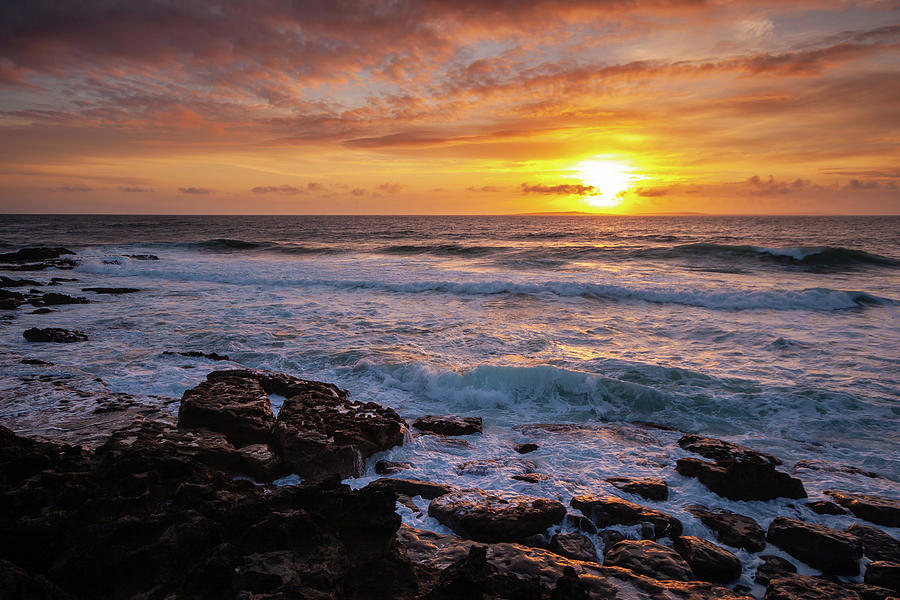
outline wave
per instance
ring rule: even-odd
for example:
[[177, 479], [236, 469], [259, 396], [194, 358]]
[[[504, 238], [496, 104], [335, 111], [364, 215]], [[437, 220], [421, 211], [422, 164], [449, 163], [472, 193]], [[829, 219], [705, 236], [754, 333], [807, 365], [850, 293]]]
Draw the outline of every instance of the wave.
[[252, 250], [269, 247], [273, 245], [271, 242], [257, 242], [225, 238], [215, 238], [215, 239], [193, 242], [183, 242], [175, 245], [188, 248], [196, 248], [202, 250], [215, 252], [220, 251], [225, 252], [243, 250]]
[[423, 245], [397, 245], [385, 246], [377, 249], [376, 252], [388, 254], [407, 255], [429, 254], [441, 256], [484, 256], [508, 251], [513, 248], [498, 246], [471, 246], [456, 244], [425, 244]]
[[830, 266], [834, 268], [867, 265], [890, 267], [900, 267], [900, 260], [894, 259], [865, 251], [841, 247], [824, 246], [812, 247], [796, 247], [776, 248], [748, 245], [731, 245], [708, 243], [695, 243], [666, 248], [640, 249], [633, 254], [647, 257], [668, 258], [689, 258], [704, 257], [729, 260], [766, 260], [783, 264], [821, 268]]

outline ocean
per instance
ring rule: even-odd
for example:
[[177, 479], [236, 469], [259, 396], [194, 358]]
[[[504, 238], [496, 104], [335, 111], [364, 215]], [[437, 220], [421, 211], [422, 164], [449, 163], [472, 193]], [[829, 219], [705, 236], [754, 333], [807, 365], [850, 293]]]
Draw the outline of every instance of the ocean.
[[[20, 363], [25, 356], [53, 362], [49, 371], [102, 379], [110, 389], [153, 402], [151, 396], [175, 397], [201, 381], [209, 370], [245, 365], [338, 384], [356, 399], [377, 401], [410, 419], [430, 413], [483, 417], [486, 431], [462, 444], [448, 444], [431, 435], [417, 438], [378, 457], [414, 465], [403, 476], [479, 487], [566, 499], [578, 493], [596, 493], [607, 476], [648, 474], [669, 480], [673, 496], [659, 507], [680, 517], [690, 499], [711, 496], [699, 484], [674, 473], [677, 433], [627, 425], [638, 420], [735, 441], [779, 456], [802, 477], [812, 498], [833, 485], [900, 498], [900, 217], [529, 216], [493, 217], [325, 216], [6, 216], [0, 220], [0, 245], [8, 252], [26, 245], [65, 246], [77, 252], [78, 266], [65, 272], [2, 272], [5, 276], [47, 279], [52, 275], [79, 279], [53, 290], [72, 293], [89, 286], [136, 287], [140, 293], [91, 299], [92, 305], [61, 306], [53, 316], [19, 311], [0, 325], [0, 369], [5, 379], [33, 376], [35, 367]], [[23, 340], [22, 330], [38, 325], [87, 331], [90, 343], [34, 345]], [[721, 504], [767, 522], [793, 500]], [[498, 457], [506, 464], [481, 474], [461, 475], [454, 465]], [[533, 468], [550, 477], [536, 484], [509, 479], [510, 472]], [[229, 363], [166, 353], [196, 351], [228, 354]], [[416, 526], [443, 530], [432, 518], [408, 512], [403, 518]], [[512, 444], [538, 442], [540, 449], [519, 459], [509, 453]], [[364, 477], [350, 482], [356, 488], [376, 477], [371, 460]], [[535, 428], [532, 424], [574, 424], [572, 428]], [[823, 522], [837, 526], [843, 517], [822, 515]], [[18, 411], [36, 410], [25, 397]], [[159, 260], [129, 258], [140, 254], [154, 254]]]

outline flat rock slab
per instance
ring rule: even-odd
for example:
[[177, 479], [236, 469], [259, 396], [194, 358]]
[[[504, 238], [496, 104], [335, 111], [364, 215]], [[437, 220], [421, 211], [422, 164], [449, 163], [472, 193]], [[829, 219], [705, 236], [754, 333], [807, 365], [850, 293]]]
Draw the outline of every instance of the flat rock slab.
[[668, 488], [666, 482], [657, 478], [640, 478], [618, 477], [612, 477], [605, 480], [618, 489], [630, 493], [637, 495], [649, 500], [664, 501], [668, 499]]
[[820, 500], [807, 503], [807, 507], [814, 512], [821, 515], [840, 515], [847, 514], [847, 511], [831, 501]]
[[178, 426], [184, 428], [206, 428], [224, 434], [232, 444], [239, 446], [251, 444], [267, 444], [271, 439], [271, 433], [276, 421], [267, 393], [256, 379], [251, 377], [227, 376], [205, 381], [183, 393], [179, 410]]
[[63, 255], [74, 255], [75, 253], [63, 247], [33, 247], [31, 248], [24, 248], [12, 253], [6, 253], [0, 254], [0, 263], [16, 263], [38, 261], [56, 259]]
[[423, 498], [431, 500], [458, 490], [455, 486], [445, 485], [419, 480], [393, 478], [382, 478], [372, 481], [365, 488], [378, 489], [386, 489], [398, 494], [402, 494], [410, 497], [419, 496]]
[[84, 297], [79, 297], [58, 293], [46, 293], [30, 299], [29, 303], [36, 307], [55, 306], [77, 304], [85, 304], [89, 303], [88, 299]]
[[861, 524], [854, 524], [843, 530], [854, 537], [861, 543], [864, 555], [874, 561], [886, 561], [900, 563], [900, 542], [885, 532], [875, 527]]
[[617, 524], [632, 525], [642, 523], [648, 523], [653, 526], [653, 539], [665, 537], [676, 537], [682, 533], [682, 524], [678, 519], [665, 513], [630, 502], [614, 496], [579, 495], [572, 499], [571, 505], [593, 520], [598, 525], [602, 527]]
[[481, 433], [483, 425], [481, 417], [464, 417], [456, 415], [446, 415], [442, 416], [430, 415], [426, 415], [414, 421], [413, 427], [424, 432], [451, 436], [466, 435], [477, 433]]
[[513, 458], [509, 459], [490, 459], [474, 460], [461, 463], [455, 466], [455, 470], [458, 475], [464, 475], [485, 476], [500, 473], [504, 473], [510, 476], [533, 473], [536, 471], [537, 467], [535, 463], [529, 460], [521, 458]]
[[717, 583], [729, 583], [739, 578], [742, 571], [740, 560], [732, 553], [704, 539], [691, 536], [682, 536], [674, 539], [673, 547], [690, 566], [697, 579]]
[[732, 547], [745, 549], [751, 552], [758, 552], [764, 549], [766, 545], [765, 532], [757, 522], [750, 517], [727, 511], [711, 511], [699, 506], [688, 506], [687, 510], [705, 525], [714, 531], [719, 541]]
[[713, 492], [720, 496], [734, 500], [750, 501], [755, 500], [769, 500], [781, 497], [794, 498], [806, 498], [807, 494], [801, 481], [783, 472], [776, 470], [773, 465], [752, 460], [738, 461], [710, 462], [693, 458], [682, 458], [677, 460], [676, 471], [683, 476], [696, 478]]
[[814, 567], [835, 575], [846, 575], [855, 576], [859, 574], [859, 560], [862, 554], [858, 540], [850, 534], [821, 525], [808, 523], [779, 516], [770, 525], [767, 534], [767, 540], [798, 559]]
[[565, 506], [558, 501], [535, 497], [510, 494], [492, 494], [480, 489], [472, 489], [450, 493], [434, 499], [429, 506], [429, 515], [463, 536], [477, 541], [490, 542], [522, 540], [528, 536], [544, 532], [548, 527], [560, 523], [566, 514]]
[[874, 561], [867, 566], [864, 579], [865, 583], [890, 589], [900, 593], [900, 563], [884, 561]]
[[23, 332], [23, 337], [30, 342], [74, 343], [88, 340], [87, 336], [84, 332], [59, 328], [31, 328]]
[[828, 490], [824, 492], [834, 498], [835, 502], [848, 509], [857, 517], [880, 525], [892, 527], [900, 527], [900, 501], [871, 495], [846, 492], [835, 490]]
[[860, 595], [856, 592], [838, 584], [820, 578], [796, 575], [773, 578], [769, 583], [763, 600], [862, 600]]
[[624, 540], [616, 544], [605, 554], [604, 565], [621, 567], [658, 580], [668, 580], [691, 581], [695, 578], [690, 566], [680, 555], [670, 548], [649, 540], [634, 541], [630, 540]]
[[687, 433], [678, 440], [678, 445], [686, 450], [699, 454], [704, 457], [719, 462], [741, 462], [774, 466], [782, 464], [781, 460], [767, 453], [760, 452], [732, 442]]
[[86, 288], [82, 288], [82, 292], [91, 292], [101, 294], [113, 295], [134, 293], [142, 291], [140, 288], [116, 287], [90, 287]]
[[797, 573], [797, 569], [795, 565], [789, 561], [781, 557], [774, 555], [760, 555], [763, 562], [757, 569], [754, 578], [755, 583], [765, 586], [767, 586], [771, 580], [780, 577], [789, 576]]

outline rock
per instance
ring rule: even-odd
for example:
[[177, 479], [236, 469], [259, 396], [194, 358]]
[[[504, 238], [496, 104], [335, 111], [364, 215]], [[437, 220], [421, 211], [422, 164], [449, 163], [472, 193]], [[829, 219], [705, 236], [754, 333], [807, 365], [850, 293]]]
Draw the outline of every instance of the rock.
[[24, 364], [39, 366], [52, 366], [53, 363], [45, 361], [38, 359], [27, 359], [27, 358], [20, 361], [23, 365]]
[[900, 563], [900, 542], [896, 539], [879, 529], [872, 526], [860, 524], [854, 524], [843, 530], [857, 539], [862, 546], [863, 554], [867, 557], [874, 561], [887, 561]]
[[24, 248], [12, 253], [6, 253], [0, 254], [0, 263], [15, 263], [30, 262], [56, 259], [63, 255], [74, 255], [75, 253], [63, 247], [33, 247], [31, 248]]
[[825, 490], [825, 494], [832, 496], [836, 503], [848, 509], [857, 517], [880, 525], [892, 527], [900, 527], [900, 501], [876, 496], [832, 490]]
[[47, 293], [29, 301], [35, 307], [75, 304], [85, 304], [89, 302], [87, 298], [71, 296], [65, 294], [55, 293]]
[[647, 522], [653, 527], [652, 536], [654, 540], [663, 537], [676, 537], [682, 533], [682, 524], [678, 519], [662, 512], [629, 502], [614, 496], [604, 496], [582, 495], [572, 498], [571, 505], [592, 519], [596, 525], [603, 526], [620, 524], [631, 525]]
[[862, 600], [898, 600], [896, 591], [887, 588], [864, 583], [852, 582], [841, 583], [845, 589], [856, 592]]
[[779, 516], [770, 525], [767, 534], [767, 540], [805, 563], [834, 575], [859, 575], [860, 544], [852, 535], [820, 525], [807, 523]]
[[48, 308], [39, 308], [30, 312], [30, 314], [47, 314], [55, 312], [57, 312], [53, 310]]
[[517, 474], [512, 476], [511, 479], [525, 482], [530, 483], [537, 483], [551, 479], [548, 475], [539, 473], [524, 473], [522, 474]]
[[482, 432], [482, 419], [479, 417], [463, 417], [455, 415], [436, 416], [434, 415], [427, 415], [418, 419], [413, 423], [413, 427], [424, 432], [453, 436], [474, 434]]
[[375, 463], [375, 473], [381, 475], [395, 474], [405, 470], [413, 469], [412, 463], [402, 462], [395, 462], [380, 460]]
[[510, 573], [501, 573], [495, 565], [488, 563], [486, 555], [488, 549], [483, 546], [471, 546], [467, 556], [449, 566], [441, 572], [437, 585], [423, 599], [428, 600], [448, 600], [485, 598], [506, 598], [514, 600], [541, 600], [541, 586], [537, 581], [520, 578]]
[[125, 254], [124, 256], [135, 260], [148, 261], [155, 261], [160, 260], [158, 256], [151, 254]]
[[419, 496], [430, 500], [458, 490], [457, 487], [418, 480], [387, 478], [382, 478], [371, 481], [366, 487], [368, 488], [382, 490], [389, 490], [397, 494], [402, 494], [410, 497]]
[[571, 513], [567, 513], [564, 524], [578, 530], [591, 534], [597, 534], [597, 528], [591, 520], [583, 515], [578, 515]]
[[0, 299], [22, 301], [24, 301], [25, 297], [24, 295], [18, 292], [13, 292], [0, 288]]
[[220, 355], [214, 352], [212, 353], [206, 353], [195, 351], [180, 352], [176, 353], [171, 351], [164, 351], [163, 355], [175, 355], [175, 354], [188, 357], [195, 357], [204, 358], [215, 361], [227, 361], [232, 360], [226, 355]]
[[202, 382], [197, 386], [184, 392], [181, 401], [178, 416], [178, 426], [182, 428], [204, 428], [224, 434], [233, 445], [238, 446], [253, 444], [267, 444], [271, 438], [271, 432], [276, 420], [270, 406], [268, 395], [255, 378], [231, 376], [233, 377], [220, 377]]
[[0, 310], [14, 310], [23, 304], [23, 301], [15, 298], [2, 298], [0, 301]]
[[524, 454], [532, 452], [539, 448], [538, 444], [532, 443], [525, 443], [521, 444], [517, 444], [514, 448], [516, 452], [520, 454]]
[[864, 580], [866, 584], [887, 588], [900, 593], [900, 563], [884, 561], [874, 561], [868, 564], [865, 574]]
[[688, 563], [672, 549], [649, 540], [634, 541], [630, 540], [625, 540], [616, 544], [605, 554], [604, 565], [622, 567], [658, 580], [671, 580], [690, 581], [695, 578]]
[[743, 548], [751, 552], [758, 552], [764, 549], [766, 545], [765, 532], [755, 520], [749, 517], [728, 511], [723, 510], [714, 512], [699, 506], [687, 506], [688, 512], [695, 516], [705, 525], [714, 531], [718, 540], [725, 544], [737, 548]]
[[70, 600], [73, 598], [44, 577], [27, 571], [6, 560], [0, 560], [0, 591], [2, 591], [2, 598], [12, 600]]
[[44, 284], [28, 279], [14, 279], [4, 276], [0, 276], [0, 288], [33, 286], [40, 287]]
[[771, 455], [748, 448], [739, 444], [693, 434], [686, 434], [677, 441], [678, 445], [686, 450], [699, 454], [704, 457], [719, 462], [740, 462], [774, 466], [783, 464], [779, 459]]
[[536, 465], [531, 461], [524, 459], [517, 458], [515, 459], [488, 459], [468, 461], [455, 466], [456, 473], [459, 475], [466, 475], [483, 476], [503, 472], [508, 472], [510, 476], [521, 474], [534, 473], [536, 469]]
[[859, 594], [840, 585], [820, 578], [796, 575], [773, 578], [769, 583], [763, 600], [861, 600]]
[[107, 260], [102, 260], [103, 264], [112, 265], [121, 265], [120, 261], [116, 259], [109, 259]]
[[139, 288], [117, 287], [89, 287], [87, 288], [82, 288], [82, 292], [91, 292], [101, 294], [115, 295], [122, 294], [135, 293], [143, 290]]
[[552, 591], [550, 596], [550, 600], [589, 600], [589, 596], [584, 585], [581, 582], [574, 568], [570, 566], [566, 566], [562, 576], [557, 580], [556, 585]]
[[673, 547], [690, 566], [697, 579], [717, 583], [729, 583], [739, 578], [743, 569], [738, 558], [730, 552], [706, 540], [691, 536], [682, 536], [674, 539]]
[[677, 461], [676, 470], [679, 474], [689, 477], [696, 477], [709, 489], [720, 496], [734, 500], [768, 500], [780, 497], [797, 498], [805, 498], [807, 495], [801, 481], [787, 474], [776, 470], [772, 465], [752, 461], [742, 462], [720, 462], [714, 463], [692, 458], [682, 458]]
[[845, 510], [833, 502], [823, 500], [821, 501], [815, 501], [807, 503], [807, 507], [815, 513], [823, 515], [838, 515], [847, 514]]
[[548, 550], [565, 557], [577, 560], [588, 561], [597, 561], [598, 557], [596, 549], [593, 543], [588, 537], [576, 532], [564, 532], [553, 535], [548, 546]]
[[805, 459], [797, 461], [794, 465], [794, 472], [802, 470], [818, 470], [835, 473], [845, 473], [853, 475], [861, 475], [869, 478], [880, 479], [886, 479], [881, 474], [854, 466], [840, 464], [820, 459]]
[[668, 499], [668, 488], [666, 482], [657, 478], [640, 478], [618, 477], [613, 477], [605, 479], [615, 487], [623, 491], [637, 495], [649, 500], [664, 501]]
[[78, 331], [59, 328], [31, 328], [23, 332], [23, 337], [30, 342], [75, 343], [73, 342], [87, 341], [88, 337], [85, 333]]
[[533, 534], [541, 533], [551, 526], [561, 522], [566, 512], [565, 507], [558, 501], [534, 497], [509, 494], [496, 495], [477, 489], [453, 492], [434, 499], [429, 506], [429, 515], [433, 517], [459, 534], [476, 541], [490, 542], [505, 541], [516, 541]]
[[312, 480], [323, 480], [336, 475], [342, 478], [359, 476], [364, 472], [364, 460], [375, 453], [402, 444], [405, 431], [404, 422], [395, 411], [372, 402], [363, 403], [348, 400], [346, 392], [330, 384], [302, 380], [281, 374], [250, 370], [215, 371], [208, 376], [211, 380], [229, 375], [255, 378], [266, 392], [282, 395], [286, 398], [278, 415], [273, 433], [273, 445], [283, 457], [286, 469]]
[[767, 586], [771, 580], [780, 577], [788, 576], [797, 573], [797, 569], [795, 565], [787, 560], [775, 555], [760, 555], [763, 562], [757, 569], [754, 580], [759, 585]]
[[618, 531], [613, 529], [606, 529], [608, 530], [603, 530], [597, 533], [598, 538], [603, 542], [604, 548], [604, 554], [617, 543], [626, 539], [625, 535]]
[[62, 283], [71, 282], [76, 282], [80, 280], [73, 278], [51, 277], [49, 285], [62, 285]]

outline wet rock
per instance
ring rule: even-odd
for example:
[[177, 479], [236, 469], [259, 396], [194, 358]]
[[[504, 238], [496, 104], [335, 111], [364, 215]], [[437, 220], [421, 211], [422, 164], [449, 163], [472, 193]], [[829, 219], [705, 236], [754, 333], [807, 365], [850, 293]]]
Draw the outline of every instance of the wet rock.
[[874, 561], [869, 563], [866, 569], [864, 580], [866, 584], [887, 588], [900, 593], [900, 563], [884, 561]]
[[287, 375], [256, 370], [242, 370], [214, 371], [207, 376], [210, 381], [224, 377], [255, 378], [267, 393], [281, 395], [286, 397], [277, 418], [273, 433], [273, 445], [282, 457], [287, 470], [309, 480], [322, 480], [333, 476], [346, 477], [359, 476], [364, 472], [364, 460], [375, 453], [403, 443], [405, 423], [395, 411], [372, 402], [356, 402], [347, 399], [347, 392], [333, 385], [320, 382], [302, 380]]
[[861, 600], [860, 595], [838, 584], [820, 578], [796, 575], [773, 578], [769, 583], [763, 600]]
[[66, 294], [54, 293], [42, 294], [39, 298], [34, 298], [29, 301], [32, 305], [37, 307], [76, 304], [85, 304], [89, 302], [87, 298], [81, 297], [70, 296]]
[[566, 566], [562, 576], [557, 580], [556, 585], [552, 591], [550, 596], [550, 600], [589, 600], [589, 596], [585, 587], [580, 580], [575, 570], [570, 566]]
[[205, 353], [197, 351], [178, 352], [164, 351], [163, 355], [178, 355], [182, 356], [204, 358], [215, 361], [230, 361], [231, 359], [226, 355], [220, 355], [214, 352], [210, 353]]
[[31, 248], [24, 248], [12, 253], [4, 253], [0, 254], [0, 263], [17, 263], [41, 261], [60, 258], [63, 255], [74, 255], [75, 253], [63, 247], [33, 247]]
[[15, 298], [2, 298], [0, 301], [0, 310], [14, 310], [20, 307], [23, 303], [23, 301]]
[[61, 285], [68, 282], [76, 282], [80, 280], [73, 278], [51, 277], [49, 285]]
[[773, 466], [782, 465], [781, 460], [769, 454], [754, 450], [739, 444], [693, 434], [686, 434], [677, 441], [678, 445], [686, 450], [699, 454], [704, 457], [719, 462], [739, 462]]
[[27, 279], [14, 279], [4, 276], [0, 276], [0, 288], [18, 287], [33, 286], [40, 287], [44, 284], [33, 280]]
[[740, 561], [734, 554], [706, 540], [691, 536], [682, 536], [674, 539], [673, 547], [690, 566], [697, 579], [717, 583], [729, 583], [740, 577], [742, 570]]
[[900, 542], [885, 532], [875, 527], [861, 524], [854, 524], [843, 530], [858, 540], [862, 546], [863, 554], [872, 560], [877, 561], [887, 561], [900, 563]]
[[395, 493], [405, 495], [410, 497], [419, 496], [430, 500], [458, 490], [455, 486], [445, 485], [419, 480], [388, 478], [381, 478], [371, 482], [365, 487], [380, 490], [389, 490]]
[[23, 332], [23, 337], [30, 342], [75, 343], [73, 342], [87, 341], [88, 337], [85, 333], [78, 331], [59, 328], [31, 328]]
[[801, 481], [783, 472], [776, 470], [773, 465], [756, 462], [710, 462], [692, 458], [681, 458], [676, 462], [676, 471], [683, 476], [697, 478], [711, 491], [720, 496], [734, 500], [771, 500], [779, 497], [798, 498], [805, 498], [807, 495]]
[[605, 479], [615, 487], [623, 491], [640, 496], [649, 500], [664, 501], [668, 499], [668, 488], [666, 482], [657, 478], [640, 478], [618, 477], [613, 477]]
[[514, 475], [534, 473], [536, 469], [536, 465], [531, 461], [524, 459], [484, 459], [464, 462], [455, 466], [456, 473], [459, 475], [466, 475], [483, 476], [496, 473], [505, 472]]
[[577, 515], [572, 513], [568, 513], [565, 518], [565, 524], [575, 529], [591, 534], [597, 534], [597, 528], [591, 520], [583, 515]]
[[120, 261], [116, 259], [109, 259], [107, 260], [102, 260], [103, 264], [112, 265], [121, 265]]
[[547, 548], [550, 551], [565, 557], [577, 560], [588, 561], [597, 561], [598, 557], [596, 549], [593, 543], [588, 537], [576, 532], [564, 532], [553, 535]]
[[413, 469], [412, 463], [402, 462], [396, 462], [380, 460], [375, 463], [375, 470], [376, 474], [383, 475], [395, 474], [405, 470]]
[[677, 553], [671, 549], [649, 540], [634, 541], [630, 540], [625, 540], [616, 544], [605, 554], [604, 565], [622, 567], [658, 580], [671, 580], [690, 581], [695, 579], [693, 572], [687, 562]]
[[797, 461], [794, 465], [794, 472], [802, 470], [819, 470], [827, 472], [840, 473], [847, 473], [853, 475], [861, 475], [869, 478], [884, 479], [884, 476], [878, 473], [849, 465], [844, 465], [821, 459], [805, 459]]
[[613, 547], [617, 543], [626, 539], [625, 535], [618, 531], [613, 529], [606, 529], [608, 530], [603, 530], [597, 533], [597, 535], [603, 543], [604, 547], [604, 553]]
[[158, 256], [151, 254], [126, 254], [125, 257], [131, 258], [135, 260], [148, 261], [155, 261], [160, 260]]
[[714, 531], [718, 540], [725, 544], [737, 548], [743, 548], [751, 552], [758, 552], [764, 549], [766, 545], [765, 532], [755, 520], [749, 517], [728, 511], [723, 510], [714, 512], [699, 506], [687, 506], [688, 512], [695, 516], [705, 525]]
[[82, 288], [82, 292], [91, 292], [101, 294], [113, 295], [135, 293], [143, 290], [139, 288], [117, 287], [90, 287], [86, 288]]
[[413, 423], [413, 427], [424, 432], [453, 436], [473, 434], [482, 432], [482, 419], [479, 417], [463, 417], [456, 415], [447, 415], [441, 416], [431, 415], [427, 415], [418, 419]]
[[525, 482], [530, 483], [537, 483], [549, 480], [550, 478], [548, 475], [540, 473], [524, 473], [522, 474], [517, 474], [512, 476], [511, 479]]
[[900, 501], [892, 499], [871, 495], [846, 492], [835, 490], [826, 490], [825, 494], [832, 496], [836, 503], [848, 509], [857, 517], [877, 524], [892, 527], [900, 527]]
[[798, 559], [814, 567], [835, 575], [857, 575], [859, 571], [859, 562], [861, 551], [859, 543], [852, 535], [831, 528], [778, 516], [771, 524], [767, 532], [767, 540]]
[[807, 503], [807, 507], [815, 513], [823, 515], [838, 515], [847, 514], [845, 510], [833, 502], [821, 500], [823, 501], [815, 501]]
[[255, 378], [231, 376], [205, 381], [183, 393], [178, 414], [178, 426], [182, 428], [204, 428], [224, 434], [232, 444], [239, 446], [251, 444], [267, 444], [271, 438], [271, 432], [276, 420], [270, 406], [268, 395]]
[[526, 454], [534, 451], [538, 449], [540, 445], [533, 443], [525, 443], [521, 444], [517, 444], [514, 448], [517, 453], [522, 454]]
[[795, 565], [787, 560], [775, 555], [760, 555], [763, 562], [757, 569], [754, 579], [756, 583], [764, 586], [768, 585], [771, 580], [780, 577], [789, 576], [797, 573], [797, 569]]
[[540, 600], [542, 591], [539, 583], [534, 580], [527, 580], [510, 573], [501, 573], [497, 567], [487, 561], [487, 548], [483, 546], [471, 546], [467, 556], [449, 566], [441, 572], [438, 583], [423, 599], [428, 600], [446, 600], [492, 598], [501, 598], [513, 600]]
[[476, 541], [492, 542], [503, 541], [516, 541], [533, 534], [541, 533], [549, 527], [561, 522], [566, 512], [564, 505], [557, 501], [541, 498], [508, 494], [499, 495], [491, 494], [479, 489], [471, 489], [447, 494], [434, 499], [429, 506], [429, 515], [433, 517], [459, 534]]
[[48, 308], [38, 308], [38, 309], [31, 311], [30, 314], [47, 314], [55, 312], [57, 312], [53, 310]]
[[644, 523], [649, 523], [652, 527], [652, 536], [654, 540], [663, 537], [676, 537], [682, 533], [682, 524], [678, 519], [659, 511], [652, 509], [612, 496], [581, 495], [573, 498], [571, 502], [572, 506], [591, 518], [596, 525], [603, 526], [620, 524], [629, 525]]
[[27, 359], [27, 358], [20, 361], [23, 364], [39, 366], [52, 366], [53, 363], [45, 361], [38, 359]]
[[897, 592], [888, 588], [863, 583], [853, 582], [846, 582], [841, 584], [846, 589], [857, 593], [862, 600], [897, 600]]
[[22, 301], [24, 301], [25, 297], [22, 293], [17, 292], [13, 292], [0, 288], [0, 299]]
[[45, 578], [20, 568], [8, 560], [0, 560], [0, 590], [3, 598], [11, 600], [72, 600], [71, 596]]

